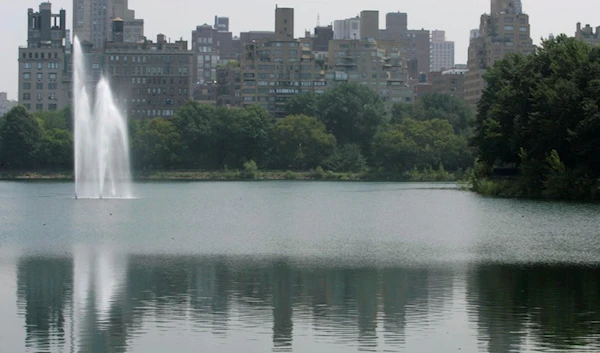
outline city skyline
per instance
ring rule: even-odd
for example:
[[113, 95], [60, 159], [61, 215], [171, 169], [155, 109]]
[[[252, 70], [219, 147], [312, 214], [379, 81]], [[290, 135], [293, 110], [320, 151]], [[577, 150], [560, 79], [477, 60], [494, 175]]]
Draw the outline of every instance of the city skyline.
[[[212, 26], [215, 15], [230, 17], [230, 30], [237, 36], [241, 31], [260, 30], [269, 30], [274, 27], [273, 6], [295, 7], [295, 32], [297, 37], [307, 29], [312, 30], [317, 24], [317, 14], [321, 25], [331, 24], [335, 20], [349, 18], [357, 15], [362, 10], [379, 10], [379, 27], [384, 29], [386, 12], [408, 12], [408, 27], [416, 29], [445, 30], [448, 39], [456, 43], [456, 63], [466, 63], [469, 43], [469, 31], [478, 27], [479, 19], [481, 14], [490, 12], [490, 4], [487, 0], [475, 5], [471, 4], [466, 0], [459, 1], [465, 6], [430, 0], [405, 5], [401, 8], [390, 1], [373, 1], [366, 4], [356, 1], [346, 2], [341, 9], [338, 3], [318, 4], [314, 2], [304, 2], [284, 1], [274, 2], [262, 0], [251, 4], [236, 1], [213, 5], [200, 5], [188, 0], [180, 0], [175, 10], [173, 4], [152, 0], [129, 0], [129, 7], [136, 11], [136, 17], [144, 19], [146, 36], [150, 39], [155, 38], [156, 34], [163, 33], [173, 41], [180, 39], [190, 40], [192, 30], [197, 26], [206, 23]], [[556, 0], [544, 1], [529, 0], [523, 2], [523, 12], [530, 15], [534, 43], [538, 44], [541, 37], [547, 38], [550, 33], [556, 34], [565, 33], [570, 36], [574, 35], [576, 22], [597, 26], [593, 14], [600, 11], [600, 4], [591, 0], [583, 0], [563, 8], [563, 3]], [[10, 53], [0, 58], [0, 76], [4, 78], [0, 90], [8, 92], [8, 99], [17, 99], [18, 69], [16, 59], [18, 46], [26, 45], [26, 23], [23, 18], [27, 8], [37, 8], [42, 1], [36, 0], [26, 0], [17, 3], [3, 4], [4, 12], [14, 14], [0, 25], [6, 32], [15, 34], [1, 43], [4, 53]], [[54, 11], [66, 9], [68, 29], [72, 30], [73, 0], [57, 0], [52, 2]], [[176, 15], [178, 20], [174, 21], [165, 20], [165, 13]], [[191, 11], [181, 11], [182, 6], [188, 6]], [[430, 8], [436, 8], [436, 12], [432, 13]], [[461, 21], [456, 21], [457, 15]]]

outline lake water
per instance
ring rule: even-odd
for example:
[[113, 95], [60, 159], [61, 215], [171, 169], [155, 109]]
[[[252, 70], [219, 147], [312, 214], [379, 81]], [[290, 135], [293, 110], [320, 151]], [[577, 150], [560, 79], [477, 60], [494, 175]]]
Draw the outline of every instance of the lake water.
[[71, 183], [30, 183], [0, 182], [0, 352], [359, 352], [600, 352], [600, 205], [484, 198], [456, 188], [454, 184], [307, 182], [281, 182], [147, 183], [135, 185], [136, 200], [74, 200]]

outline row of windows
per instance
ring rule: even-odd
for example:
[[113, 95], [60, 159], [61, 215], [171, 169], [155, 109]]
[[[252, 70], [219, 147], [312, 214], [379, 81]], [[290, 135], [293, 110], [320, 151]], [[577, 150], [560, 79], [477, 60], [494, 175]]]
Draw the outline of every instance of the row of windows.
[[[22, 98], [22, 100], [26, 101], [27, 100], [31, 100], [31, 94], [29, 93], [23, 93]], [[57, 100], [56, 95], [56, 93], [51, 93], [48, 95], [48, 99], [51, 100]], [[38, 93], [36, 96], [36, 99], [37, 101], [41, 101], [45, 98], [44, 97], [42, 93]]]
[[[48, 74], [49, 81], [55, 81], [57, 78], [57, 74], [56, 73], [52, 73]], [[23, 73], [23, 79], [26, 80], [30, 80], [32, 76], [31, 73], [27, 72]], [[37, 80], [43, 80], [44, 74], [42, 73], [37, 73], [36, 76]]]
[[34, 52], [31, 52], [27, 53], [22, 53], [22, 58], [25, 59], [29, 58], [30, 59], [58, 59], [58, 53], [43, 53], [45, 52], [39, 53], [38, 52], [32, 53]]
[[[505, 25], [504, 28], [505, 31], [514, 31], [514, 26], [512, 25]], [[520, 26], [519, 29], [520, 32], [526, 32], [528, 31], [528, 27], [524, 26]]]
[[174, 115], [174, 110], [159, 110], [152, 109], [144, 110], [137, 110], [133, 109], [135, 110], [131, 110], [131, 115], [135, 117], [151, 116], [158, 117], [169, 117]]
[[188, 79], [186, 78], [179, 78], [176, 83], [175, 78], [171, 78], [170, 81], [166, 78], [154, 78], [136, 77], [132, 77], [131, 79], [131, 83], [134, 84], [160, 84], [165, 85], [169, 83], [169, 81], [171, 85], [173, 85], [177, 83], [181, 85], [182, 84], [188, 84]]
[[[57, 109], [57, 104], [53, 103], [47, 105], [47, 110], [52, 111], [56, 111]], [[36, 109], [37, 111], [41, 111], [44, 109], [44, 105], [42, 103], [38, 103], [37, 105], [36, 103]], [[31, 110], [31, 104], [27, 103], [24, 103], [23, 105], [27, 110]]]
[[123, 66], [111, 66], [110, 69], [113, 75], [176, 75], [183, 76], [187, 75], [189, 71], [187, 66], [177, 67], [177, 72], [174, 67], [169, 66], [161, 67], [132, 66], [131, 67]]
[[[56, 90], [57, 88], [57, 83], [55, 82], [52, 82], [48, 83], [48, 89], [51, 90]], [[44, 84], [41, 82], [37, 82], [35, 86], [35, 89], [38, 90], [43, 90], [44, 88]], [[27, 82], [24, 82], [23, 85], [23, 89], [26, 90], [30, 90], [32, 87], [31, 83]]]
[[154, 63], [158, 63], [162, 62], [166, 63], [177, 62], [183, 63], [188, 62], [188, 58], [186, 54], [186, 56], [176, 56], [162, 55], [140, 56], [128, 56], [110, 55], [109, 60], [112, 62], [122, 62], [126, 63], [130, 61], [133, 63], [147, 63], [145, 62]]
[[[59, 67], [59, 63], [57, 62], [49, 62], [51, 63], [47, 63], [47, 68], [50, 69], [58, 69]], [[33, 64], [31, 62], [27, 62], [23, 64], [23, 68], [26, 69], [32, 69]], [[43, 68], [43, 63], [39, 62], [35, 64], [38, 70], [42, 70]]]
[[[166, 92], [170, 92], [170, 94], [175, 94], [175, 92], [174, 88], [170, 88], [170, 91], [166, 88], [148, 88], [147, 90], [147, 94], [154, 94], [154, 95], [158, 94], [162, 94], [164, 95], [168, 93]], [[179, 88], [177, 92], [180, 95], [187, 95], [190, 91], [186, 88]], [[138, 94], [140, 94], [139, 88], [138, 90]]]

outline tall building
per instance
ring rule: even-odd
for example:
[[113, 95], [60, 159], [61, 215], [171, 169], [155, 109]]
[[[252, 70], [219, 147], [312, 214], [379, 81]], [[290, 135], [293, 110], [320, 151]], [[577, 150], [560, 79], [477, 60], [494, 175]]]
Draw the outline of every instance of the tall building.
[[491, 0], [491, 14], [499, 14], [503, 13], [510, 14], [522, 14], [522, 4], [521, 0]]
[[375, 40], [379, 39], [379, 11], [365, 10], [360, 13], [360, 40], [375, 39]]
[[214, 29], [220, 32], [229, 32], [229, 18], [227, 17], [223, 17], [215, 16], [215, 20]]
[[276, 39], [286, 40], [290, 39], [294, 39], [294, 8], [281, 8], [277, 7], [275, 13], [275, 35]]
[[399, 43], [392, 41], [376, 41], [372, 39], [362, 41], [346, 39], [347, 40], [334, 40], [330, 42], [329, 51], [329, 70], [326, 76], [329, 87], [345, 82], [354, 83], [367, 86], [380, 95], [389, 108], [395, 103], [404, 102], [412, 102], [412, 93], [408, 85], [408, 76], [405, 68], [404, 61]]
[[596, 27], [595, 32], [593, 27], [588, 24], [582, 28], [581, 23], [577, 23], [577, 29], [574, 37], [591, 45], [600, 45], [600, 26]]
[[386, 13], [386, 29], [389, 33], [394, 34], [405, 34], [408, 30], [408, 17], [407, 13], [395, 12], [397, 13]]
[[193, 54], [188, 49], [188, 41], [177, 41], [173, 43], [168, 43], [164, 35], [158, 34], [156, 43], [148, 40], [140, 43], [127, 43], [121, 40], [123, 36], [115, 35], [115, 41], [106, 43], [103, 57], [105, 72], [110, 79], [117, 103], [128, 116], [136, 118], [171, 117], [175, 111], [191, 99], [192, 86], [191, 77]]
[[128, 9], [128, 0], [73, 0], [74, 17], [73, 18], [73, 34], [79, 38], [81, 42], [88, 41], [97, 49], [101, 49], [106, 41], [111, 39], [112, 33], [112, 21], [117, 18], [124, 20], [124, 42], [134, 42], [143, 41], [144, 35], [144, 24], [143, 20], [135, 18], [135, 11]]
[[331, 25], [324, 27], [319, 26], [314, 28], [313, 46], [313, 51], [328, 51], [329, 45], [329, 40], [333, 40], [334, 34], [333, 28]]
[[18, 101], [29, 111], [35, 110], [39, 111], [44, 110], [54, 111], [62, 109], [69, 104], [69, 87], [65, 80], [68, 67], [67, 55], [65, 51], [66, 37], [66, 11], [62, 10], [57, 14], [52, 13], [51, 3], [46, 2], [39, 5], [39, 13], [32, 9], [28, 9], [27, 32], [27, 47], [19, 48], [19, 85], [18, 89], [19, 95]]
[[13, 107], [17, 105], [19, 103], [16, 101], [8, 100], [8, 97], [6, 92], [0, 92], [0, 117], [1, 117], [10, 111]]
[[465, 76], [469, 69], [461, 68], [453, 68], [439, 72], [430, 72], [428, 80], [432, 86], [432, 92], [441, 93], [465, 99], [464, 98], [464, 88]]
[[474, 111], [485, 87], [483, 75], [489, 67], [509, 53], [521, 53], [526, 55], [532, 53], [534, 46], [530, 34], [529, 16], [513, 9], [521, 8], [520, 1], [506, 1], [492, 0], [492, 8], [495, 12], [481, 16], [479, 31], [471, 31], [471, 36], [468, 55], [468, 72], [465, 77], [465, 98]]
[[429, 30], [422, 29], [420, 30], [410, 30], [407, 28], [408, 16], [406, 13], [395, 12], [386, 14], [386, 29], [379, 32], [381, 39], [396, 41], [402, 43], [402, 51], [407, 60], [408, 72], [410, 78], [416, 80], [421, 73], [427, 74], [431, 68], [431, 34]]
[[359, 40], [361, 37], [360, 29], [361, 27], [361, 22], [360, 17], [349, 18], [351, 19], [338, 20], [334, 21], [333, 27], [334, 35], [333, 39], [337, 40], [354, 39]]
[[[290, 32], [281, 27], [293, 24], [293, 10], [282, 13], [280, 8], [276, 8], [276, 33], [275, 37], [249, 42], [244, 45], [244, 50], [240, 60], [241, 66], [241, 85], [240, 102], [242, 106], [257, 104], [262, 106], [276, 117], [283, 117], [285, 113], [285, 105], [287, 100], [297, 94], [304, 93], [323, 93], [326, 88], [325, 73], [324, 67], [314, 60], [311, 45], [311, 39], [294, 39]], [[287, 18], [287, 23], [283, 21]]]
[[453, 41], [447, 41], [445, 35], [445, 31], [435, 30], [431, 32], [431, 60], [430, 71], [436, 72], [452, 68], [454, 67], [455, 53], [455, 46]]

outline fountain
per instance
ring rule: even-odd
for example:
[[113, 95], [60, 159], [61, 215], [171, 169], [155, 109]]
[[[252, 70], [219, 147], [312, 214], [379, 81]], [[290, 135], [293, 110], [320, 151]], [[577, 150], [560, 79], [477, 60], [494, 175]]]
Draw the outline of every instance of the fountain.
[[79, 40], [75, 36], [73, 61], [74, 73], [73, 98], [74, 102], [74, 131], [75, 165], [75, 197], [96, 199], [109, 198], [132, 198], [130, 162], [127, 120], [120, 112], [114, 101], [112, 92], [109, 84], [105, 77], [101, 78], [96, 88], [96, 95], [92, 97], [86, 85], [87, 78], [85, 60]]

